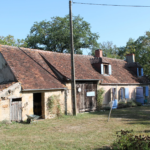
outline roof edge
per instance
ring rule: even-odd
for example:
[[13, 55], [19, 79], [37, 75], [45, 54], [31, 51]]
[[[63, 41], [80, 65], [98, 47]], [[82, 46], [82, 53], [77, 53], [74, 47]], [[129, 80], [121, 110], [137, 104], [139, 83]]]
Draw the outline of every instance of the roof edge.
[[22, 92], [33, 91], [46, 91], [59, 90], [64, 90], [68, 88], [52, 88], [50, 89], [26, 89], [22, 90]]

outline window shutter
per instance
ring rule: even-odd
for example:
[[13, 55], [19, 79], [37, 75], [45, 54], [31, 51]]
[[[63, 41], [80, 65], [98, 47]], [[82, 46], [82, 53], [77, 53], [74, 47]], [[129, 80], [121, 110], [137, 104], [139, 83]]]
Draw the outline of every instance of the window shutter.
[[105, 70], [103, 68], [103, 64], [101, 64], [101, 74], [103, 74], [103, 70]]
[[125, 88], [125, 98], [129, 98], [129, 88]]
[[149, 96], [149, 87], [147, 85], [145, 88], [145, 96]]
[[139, 68], [137, 68], [137, 75], [139, 78]]
[[113, 74], [112, 73], [111, 65], [109, 65], [109, 75]]
[[143, 68], [141, 68], [141, 76], [143, 76], [144, 75], [143, 70]]

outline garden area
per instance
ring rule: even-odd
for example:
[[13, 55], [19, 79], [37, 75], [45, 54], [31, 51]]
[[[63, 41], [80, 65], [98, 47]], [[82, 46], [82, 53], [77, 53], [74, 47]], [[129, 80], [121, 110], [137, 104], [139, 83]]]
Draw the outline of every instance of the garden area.
[[57, 117], [53, 119], [45, 120], [40, 120], [36, 123], [27, 124], [26, 122], [20, 123], [13, 122], [9, 124], [7, 121], [0, 122], [0, 149], [6, 150], [11, 149], [16, 149], [14, 150], [20, 149], [31, 150], [29, 149], [53, 150], [58, 149], [63, 150], [67, 149], [76, 150], [85, 150], [89, 149], [94, 150], [104, 150], [111, 149], [113, 144], [121, 133], [126, 135], [126, 131], [131, 132], [129, 131], [133, 130], [132, 134], [138, 136], [140, 135], [146, 137], [150, 136], [150, 107], [139, 106], [137, 107], [131, 107], [119, 109], [112, 110], [111, 117], [107, 123], [109, 112], [108, 110], [97, 112], [79, 114], [76, 116], [67, 116]]

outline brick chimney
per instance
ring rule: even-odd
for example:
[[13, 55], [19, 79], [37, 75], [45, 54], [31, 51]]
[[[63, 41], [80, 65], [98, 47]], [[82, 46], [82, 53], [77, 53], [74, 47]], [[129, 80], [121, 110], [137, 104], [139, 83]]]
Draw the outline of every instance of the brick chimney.
[[135, 54], [131, 53], [133, 54], [128, 54], [126, 55], [126, 59], [127, 63], [134, 63], [135, 61]]
[[103, 54], [101, 49], [97, 49], [96, 51], [95, 49], [95, 57], [103, 57]]

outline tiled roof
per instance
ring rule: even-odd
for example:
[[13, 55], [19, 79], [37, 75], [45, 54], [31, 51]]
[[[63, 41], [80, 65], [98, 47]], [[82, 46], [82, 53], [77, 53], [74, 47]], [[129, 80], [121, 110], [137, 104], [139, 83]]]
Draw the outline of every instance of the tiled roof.
[[27, 49], [8, 46], [2, 46], [1, 44], [0, 49], [0, 51], [7, 62], [18, 81], [21, 83], [23, 89], [43, 89], [60, 88], [64, 88], [65, 86], [61, 83], [57, 77], [53, 72], [48, 66], [40, 55], [39, 55], [38, 51], [34, 50]]
[[112, 68], [112, 75], [110, 76], [105, 77], [103, 84], [104, 83], [122, 83], [133, 84], [144, 83], [148, 83], [148, 79], [145, 77], [137, 77], [137, 76], [132, 70], [132, 69], [127, 67], [127, 62], [123, 60], [111, 58], [102, 57], [102, 62], [107, 62], [111, 64]]
[[[54, 52], [50, 52], [40, 51], [40, 54], [54, 67], [65, 76], [70, 79], [71, 79], [71, 59], [70, 54], [58, 53]], [[94, 57], [93, 56], [79, 55], [75, 55], [74, 59], [75, 61], [75, 78], [79, 80], [80, 79], [100, 79], [100, 77], [101, 75], [97, 72], [95, 70], [92, 66], [90, 62], [90, 59]]]
[[[108, 76], [102, 75], [94, 69], [90, 62], [91, 59], [94, 59], [94, 57], [92, 56], [79, 55], [75, 55], [75, 77], [77, 80], [82, 79], [86, 80], [88, 79], [90, 80], [95, 79], [100, 80], [98, 79], [103, 79], [103, 83], [108, 84], [114, 83], [123, 84], [136, 84], [143, 83], [147, 82], [147, 79], [145, 77], [139, 78], [137, 78], [137, 75], [126, 67], [126, 61], [118, 59], [104, 57], [103, 56], [101, 61], [106, 63], [106, 62], [111, 64], [112, 66], [112, 75]], [[71, 78], [71, 61], [70, 54], [66, 54], [60, 53], [50, 52], [40, 51], [40, 54], [45, 57], [46, 60], [52, 65], [60, 72], [65, 76], [69, 78]]]
[[[7, 61], [14, 74], [22, 85], [24, 89], [40, 89], [59, 88], [63, 88], [64, 86], [61, 82], [60, 80], [51, 69], [48, 65], [48, 63], [53, 67], [65, 77], [71, 79], [71, 59], [70, 54], [59, 53], [47, 51], [29, 49], [27, 48], [20, 48], [8, 46], [0, 46], [0, 50], [2, 54]], [[96, 80], [103, 79], [103, 84], [115, 84], [113, 83], [122, 84], [132, 84], [147, 83], [147, 79], [145, 77], [139, 78], [137, 78], [136, 74], [127, 68], [126, 62], [124, 60], [102, 57], [101, 61], [106, 63], [106, 62], [111, 64], [112, 66], [112, 75], [108, 76], [103, 75], [101, 74], [97, 71], [95, 69], [91, 64], [90, 60], [94, 58], [93, 56], [88, 56], [75, 54], [75, 76], [76, 80]]]

